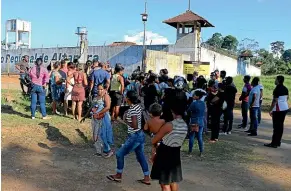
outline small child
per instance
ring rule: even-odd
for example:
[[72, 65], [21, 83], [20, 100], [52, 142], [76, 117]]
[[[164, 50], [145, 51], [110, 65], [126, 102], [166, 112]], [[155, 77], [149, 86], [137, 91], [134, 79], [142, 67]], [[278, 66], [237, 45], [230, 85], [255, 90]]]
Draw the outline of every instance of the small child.
[[[156, 103], [154, 103], [149, 107], [149, 111], [150, 117], [146, 122], [144, 128], [145, 131], [149, 131], [152, 135], [152, 136], [156, 134], [165, 123], [166, 123], [165, 120], [159, 118], [162, 114], [162, 106]], [[156, 147], [152, 147], [151, 159], [150, 160], [153, 164], [153, 162], [155, 158], [157, 145]]]

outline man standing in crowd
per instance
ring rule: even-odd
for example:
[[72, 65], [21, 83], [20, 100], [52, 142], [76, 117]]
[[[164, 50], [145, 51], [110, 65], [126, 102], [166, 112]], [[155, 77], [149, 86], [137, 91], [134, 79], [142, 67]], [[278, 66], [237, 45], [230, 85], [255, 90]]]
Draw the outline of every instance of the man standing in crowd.
[[238, 128], [245, 128], [247, 131], [246, 127], [247, 129], [248, 113], [248, 104], [249, 94], [252, 88], [250, 84], [249, 84], [251, 77], [249, 75], [245, 75], [243, 80], [245, 84], [242, 90], [242, 93], [239, 99], [241, 101], [242, 101], [241, 106], [242, 120], [242, 124], [238, 126], [240, 127]]
[[260, 125], [261, 121], [261, 110], [263, 98], [263, 90], [264, 88], [262, 84], [261, 83], [259, 84], [260, 90], [260, 107], [258, 113], [258, 125]]
[[197, 83], [198, 76], [198, 72], [196, 71], [194, 71], [193, 76], [193, 81], [192, 79], [193, 83], [193, 88], [195, 89], [197, 85], [196, 83]]
[[253, 87], [249, 95], [249, 100], [250, 118], [251, 121], [250, 128], [247, 132], [249, 133], [248, 136], [257, 136], [258, 120], [258, 111], [260, 107], [260, 97], [261, 99], [260, 93], [259, 78], [257, 77], [253, 78], [251, 85]]
[[26, 80], [26, 76], [28, 75], [27, 73], [29, 69], [29, 65], [28, 63], [29, 59], [28, 55], [24, 55], [26, 56], [23, 56], [22, 61], [17, 64], [15, 64], [16, 69], [20, 72], [20, 84], [23, 94], [25, 94], [29, 92], [29, 90], [26, 92], [25, 93], [24, 87], [24, 83]]
[[220, 82], [220, 73], [218, 69], [217, 69], [214, 71], [215, 75], [217, 81]]
[[284, 83], [284, 76], [279, 75], [279, 77], [278, 75], [275, 82], [276, 86], [276, 87], [273, 92], [273, 100], [270, 108], [270, 112], [269, 112], [273, 120], [273, 131], [272, 142], [269, 144], [265, 144], [264, 146], [275, 148], [280, 147], [281, 145], [281, 141], [283, 133], [285, 117], [289, 109], [288, 105], [289, 93], [288, 89], [283, 85]]
[[210, 81], [213, 81], [214, 83], [215, 88], [218, 89], [218, 85], [219, 83], [217, 79], [215, 71], [214, 73], [213, 71], [210, 75]]
[[225, 83], [226, 77], [226, 72], [227, 71], [224, 70], [220, 71], [220, 73], [221, 83]]
[[235, 104], [235, 99], [237, 91], [236, 87], [232, 85], [233, 83], [233, 78], [231, 77], [227, 77], [225, 80], [224, 95], [224, 99], [227, 104], [227, 107], [224, 113], [224, 122], [223, 133], [226, 134], [231, 134], [233, 122], [233, 111]]
[[60, 80], [62, 83], [60, 91], [60, 101], [63, 102], [64, 100], [66, 86], [67, 72], [68, 74], [67, 64], [65, 60], [61, 60], [61, 65], [59, 71], [58, 71], [61, 76], [61, 79]]
[[91, 74], [90, 79], [91, 80], [90, 89], [92, 91], [90, 91], [92, 95], [97, 94], [97, 88], [98, 84], [104, 84], [106, 88], [107, 91], [110, 85], [110, 76], [108, 72], [100, 68], [103, 66], [96, 60], [93, 60], [93, 68], [94, 68]]

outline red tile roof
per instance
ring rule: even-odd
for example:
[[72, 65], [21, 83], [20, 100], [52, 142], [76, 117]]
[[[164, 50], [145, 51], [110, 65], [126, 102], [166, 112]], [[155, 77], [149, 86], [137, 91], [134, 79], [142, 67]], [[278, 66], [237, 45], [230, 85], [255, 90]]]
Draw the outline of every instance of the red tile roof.
[[186, 11], [186, 12], [175, 17], [168, 19], [162, 22], [168, 24], [176, 28], [177, 27], [177, 23], [185, 23], [185, 24], [189, 23], [191, 25], [193, 24], [188, 22], [192, 22], [197, 21], [201, 24], [201, 27], [215, 27], [205, 19], [202, 17], [196, 14], [189, 10]]
[[249, 57], [253, 57], [253, 55], [251, 51], [250, 50], [246, 50], [242, 52], [241, 53], [239, 57], [243, 57], [248, 58]]

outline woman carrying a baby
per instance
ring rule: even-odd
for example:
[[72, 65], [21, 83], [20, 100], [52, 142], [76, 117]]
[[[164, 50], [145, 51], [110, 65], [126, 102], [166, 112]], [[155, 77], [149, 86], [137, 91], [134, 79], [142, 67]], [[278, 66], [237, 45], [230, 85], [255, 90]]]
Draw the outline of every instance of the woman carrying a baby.
[[103, 157], [107, 158], [111, 157], [114, 153], [111, 147], [113, 144], [113, 133], [112, 128], [109, 111], [111, 103], [110, 96], [107, 94], [106, 89], [103, 84], [98, 84], [97, 89], [98, 93], [93, 97], [92, 104], [91, 108], [89, 109], [87, 113], [84, 117], [81, 122], [84, 122], [86, 117], [88, 117], [90, 114], [92, 118], [91, 121], [93, 135], [94, 147], [95, 147], [97, 152], [96, 155], [101, 156], [105, 156]]

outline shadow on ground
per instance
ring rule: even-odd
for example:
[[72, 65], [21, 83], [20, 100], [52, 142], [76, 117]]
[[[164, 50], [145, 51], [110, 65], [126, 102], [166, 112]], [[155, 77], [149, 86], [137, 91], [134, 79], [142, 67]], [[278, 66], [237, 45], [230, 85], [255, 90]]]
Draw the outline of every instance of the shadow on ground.
[[10, 114], [17, 115], [23, 118], [29, 118], [29, 119], [32, 117], [26, 114], [24, 114], [20, 112], [14, 110], [12, 106], [8, 105], [1, 105], [1, 113], [4, 114]]

